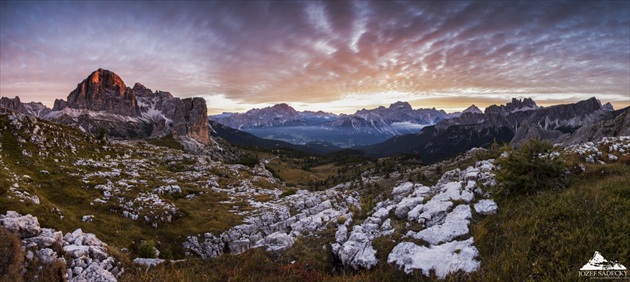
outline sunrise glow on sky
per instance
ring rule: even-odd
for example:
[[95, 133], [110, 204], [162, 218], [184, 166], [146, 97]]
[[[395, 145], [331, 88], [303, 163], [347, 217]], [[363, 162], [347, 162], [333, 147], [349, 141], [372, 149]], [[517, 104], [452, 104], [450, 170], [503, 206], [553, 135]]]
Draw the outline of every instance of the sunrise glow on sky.
[[512, 98], [532, 98], [542, 105], [574, 102], [594, 97], [620, 108], [630, 106], [630, 1], [495, 1], [380, 1], [376, 2], [356, 1], [317, 2], [313, 1], [128, 2], [94, 1], [51, 2], [47, 1], [2, 1], [0, 5], [0, 91], [3, 96], [19, 96], [23, 102], [40, 101], [50, 106], [56, 98], [65, 99], [77, 84], [99, 67], [115, 71], [129, 87], [138, 81], [150, 89], [168, 91], [178, 97], [200, 96], [206, 98], [210, 114], [245, 110], [285, 102], [299, 110], [321, 110], [338, 113], [351, 113], [362, 108], [371, 108], [399, 101], [408, 101], [416, 108], [434, 107], [451, 111], [461, 110], [472, 104], [483, 107], [493, 104], [503, 104]]

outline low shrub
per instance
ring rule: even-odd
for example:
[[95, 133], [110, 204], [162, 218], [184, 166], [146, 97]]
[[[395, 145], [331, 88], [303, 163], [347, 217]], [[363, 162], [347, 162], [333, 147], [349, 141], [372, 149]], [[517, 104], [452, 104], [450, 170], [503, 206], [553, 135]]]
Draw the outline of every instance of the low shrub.
[[475, 151], [473, 156], [476, 161], [481, 161], [489, 159], [495, 159], [499, 157], [504, 151], [508, 151], [512, 148], [507, 144], [499, 144], [496, 140], [487, 148], [483, 149], [479, 149]]
[[508, 151], [507, 156], [499, 157], [495, 162], [501, 168], [495, 173], [498, 184], [500, 182], [499, 189], [495, 192], [505, 195], [514, 193], [517, 194], [526, 194], [535, 193], [545, 189], [566, 187], [567, 181], [567, 177], [566, 173], [567, 169], [565, 162], [560, 154], [554, 151], [553, 145], [548, 141], [532, 139], [515, 149]]
[[146, 240], [148, 241], [144, 241], [138, 246], [137, 251], [138, 256], [142, 258], [157, 258], [157, 251], [155, 247], [155, 242], [152, 240]]

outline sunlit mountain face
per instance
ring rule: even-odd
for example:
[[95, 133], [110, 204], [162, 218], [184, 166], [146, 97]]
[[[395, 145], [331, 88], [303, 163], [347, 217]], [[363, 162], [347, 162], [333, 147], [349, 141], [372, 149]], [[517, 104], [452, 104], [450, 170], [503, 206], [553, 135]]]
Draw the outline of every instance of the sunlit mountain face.
[[114, 71], [129, 80], [127, 86], [139, 81], [152, 89], [168, 90], [178, 97], [202, 96], [206, 99], [209, 113], [239, 112], [285, 102], [299, 110], [322, 110], [335, 113], [352, 113], [363, 108], [372, 108], [406, 100], [415, 108], [434, 107], [448, 111], [462, 110], [474, 103], [481, 108], [514, 98], [533, 98], [542, 106], [583, 100], [593, 96], [618, 108], [630, 105], [630, 3], [626, 1], [523, 2], [505, 1], [408, 1], [331, 1], [165, 2], [70, 2], [59, 3], [3, 1], [1, 5], [0, 30], [0, 92], [7, 97], [20, 96], [23, 101], [41, 101], [51, 107], [55, 98], [65, 98], [72, 89], [71, 85], [93, 70], [101, 67]]

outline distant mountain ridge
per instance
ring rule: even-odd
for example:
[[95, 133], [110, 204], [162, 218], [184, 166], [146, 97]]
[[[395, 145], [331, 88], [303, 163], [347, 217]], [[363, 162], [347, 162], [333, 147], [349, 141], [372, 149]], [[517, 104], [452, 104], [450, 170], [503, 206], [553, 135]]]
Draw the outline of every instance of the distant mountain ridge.
[[[611, 105], [602, 106], [599, 100], [592, 98], [576, 103], [544, 107], [540, 107], [531, 99], [518, 100], [514, 99], [504, 105], [494, 105], [487, 107], [483, 113], [464, 112], [458, 117], [441, 121], [435, 125], [426, 127], [416, 134], [398, 136], [381, 143], [369, 146], [356, 147], [372, 157], [384, 157], [405, 154], [411, 154], [419, 156], [425, 163], [430, 163], [451, 157], [475, 147], [487, 146], [493, 142], [506, 143], [510, 142], [515, 146], [531, 138], [547, 139], [557, 143], [570, 139], [572, 143], [587, 142], [586, 137], [580, 138], [575, 136], [580, 129], [590, 126], [595, 126], [591, 130], [596, 131], [600, 123], [611, 120], [620, 115], [623, 111], [611, 111]], [[629, 123], [624, 119], [615, 122], [621, 123], [622, 128], [611, 132], [600, 134], [596, 137], [607, 136], [616, 136], [629, 130], [623, 128], [623, 124]], [[624, 110], [627, 116], [628, 109]]]
[[298, 144], [304, 144], [315, 141], [329, 142], [341, 147], [346, 147], [378, 143], [394, 136], [416, 132], [424, 126], [432, 125], [442, 120], [457, 116], [459, 114], [448, 114], [442, 110], [430, 109], [413, 109], [408, 102], [396, 102], [386, 108], [382, 106], [374, 109], [362, 109], [351, 115], [344, 114], [338, 115], [321, 111], [316, 112], [308, 111], [298, 111], [284, 103], [260, 109], [253, 109], [243, 113], [225, 113], [208, 117], [210, 120], [224, 125], [250, 133], [262, 138], [275, 139]]
[[210, 120], [217, 122], [232, 128], [241, 130], [262, 127], [284, 126], [297, 125], [318, 125], [324, 123], [329, 120], [334, 120], [339, 117], [334, 114], [321, 111], [316, 112], [308, 111], [298, 112], [292, 107], [285, 103], [277, 104], [276, 105], [259, 109], [255, 108], [244, 113], [224, 113], [219, 115], [209, 116]]

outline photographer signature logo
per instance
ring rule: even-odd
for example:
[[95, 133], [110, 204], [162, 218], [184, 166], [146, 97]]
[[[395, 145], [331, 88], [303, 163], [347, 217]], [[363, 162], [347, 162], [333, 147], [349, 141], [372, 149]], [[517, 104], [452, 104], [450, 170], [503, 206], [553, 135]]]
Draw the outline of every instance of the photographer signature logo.
[[582, 277], [594, 279], [628, 279], [628, 271], [626, 267], [613, 260], [609, 261], [604, 258], [598, 251], [595, 251], [593, 257], [580, 269], [579, 276]]

